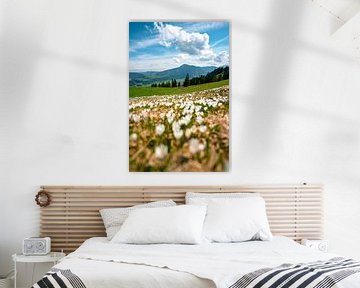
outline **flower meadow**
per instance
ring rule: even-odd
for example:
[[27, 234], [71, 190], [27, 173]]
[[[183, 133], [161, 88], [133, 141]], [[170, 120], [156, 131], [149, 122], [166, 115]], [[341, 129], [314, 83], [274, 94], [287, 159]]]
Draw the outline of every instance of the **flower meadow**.
[[229, 85], [217, 88], [178, 95], [169, 95], [129, 98], [129, 171], [138, 172], [144, 171], [153, 172], [159, 171], [176, 172], [209, 172], [213, 171], [220, 172], [228, 170], [229, 152]]

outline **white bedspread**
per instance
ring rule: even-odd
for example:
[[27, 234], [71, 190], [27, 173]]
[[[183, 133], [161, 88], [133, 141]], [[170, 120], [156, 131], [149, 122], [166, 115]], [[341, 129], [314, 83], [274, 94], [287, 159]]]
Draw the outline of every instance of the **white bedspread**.
[[[205, 287], [209, 288], [214, 287], [214, 282], [217, 288], [227, 288], [243, 275], [265, 267], [275, 267], [285, 263], [303, 263], [329, 259], [338, 256], [312, 250], [284, 237], [276, 237], [270, 242], [255, 241], [240, 243], [209, 243], [198, 245], [142, 245], [114, 244], [110, 243], [104, 238], [93, 238], [88, 240], [76, 251], [67, 256], [56, 267], [62, 269], [69, 269], [82, 279], [87, 288], [98, 287], [136, 287], [145, 288], [149, 287], [156, 288], [170, 287], [174, 288], [187, 287], [201, 288]], [[360, 273], [348, 277], [335, 287], [355, 288], [360, 287]]]

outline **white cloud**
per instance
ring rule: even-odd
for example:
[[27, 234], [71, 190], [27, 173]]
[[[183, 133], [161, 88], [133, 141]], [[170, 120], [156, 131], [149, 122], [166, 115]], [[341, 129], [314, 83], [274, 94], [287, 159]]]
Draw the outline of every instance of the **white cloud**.
[[219, 53], [218, 53], [215, 58], [214, 61], [217, 63], [224, 63], [220, 65], [229, 65], [229, 53], [227, 51], [223, 51]]
[[174, 59], [176, 63], [181, 63], [181, 64], [188, 60], [189, 60], [190, 56], [187, 54], [182, 53], [178, 55], [173, 58]]
[[173, 68], [175, 68], [181, 65], [180, 63], [175, 60], [174, 55], [165, 56], [159, 56], [155, 57], [151, 55], [143, 55], [142, 57], [138, 57], [134, 59], [130, 59], [129, 63], [129, 67], [131, 72], [136, 72], [157, 71], [161, 71]]
[[180, 54], [176, 56], [173, 58], [175, 62], [179, 65], [186, 64], [198, 66], [222, 66], [229, 65], [229, 55], [227, 51], [222, 51], [218, 53], [213, 53], [205, 55], [201, 55], [200, 58], [198, 55]]
[[130, 51], [136, 51], [136, 50], [144, 48], [155, 45], [158, 43], [158, 38], [156, 37], [152, 38], [151, 38], [139, 41], [134, 41], [130, 43]]
[[210, 22], [194, 22], [185, 29], [190, 32], [197, 31], [197, 32], [213, 30], [214, 29], [218, 29], [226, 25], [228, 23], [224, 21], [214, 21]]
[[146, 25], [144, 25], [145, 29], [151, 34], [153, 34], [155, 32], [152, 26]]
[[157, 30], [159, 34], [158, 37], [159, 44], [166, 47], [174, 47], [181, 53], [173, 58], [176, 63], [197, 65], [202, 66], [213, 65], [217, 66], [228, 65], [229, 61], [229, 57], [228, 52], [223, 51], [217, 54], [211, 47], [209, 44], [209, 36], [207, 33], [191, 32], [187, 32], [181, 27], [168, 24], [164, 24], [161, 22], [155, 22], [154, 26]]
[[210, 50], [209, 39], [209, 34], [205, 33], [192, 32], [190, 33], [186, 31], [181, 27], [168, 24], [164, 24], [160, 22], [155, 22], [154, 25], [157, 30], [159, 34], [159, 44], [166, 47], [170, 47], [174, 46], [181, 52], [186, 53], [192, 55], [199, 55], [205, 51]]

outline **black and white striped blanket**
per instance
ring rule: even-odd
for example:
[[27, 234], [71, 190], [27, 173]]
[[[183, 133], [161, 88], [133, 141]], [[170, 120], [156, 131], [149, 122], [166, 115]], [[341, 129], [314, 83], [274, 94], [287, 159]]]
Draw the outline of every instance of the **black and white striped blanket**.
[[74, 274], [68, 269], [64, 270], [58, 269], [53, 268], [52, 270], [47, 273], [44, 277], [31, 287], [34, 288], [86, 288], [86, 287], [82, 281], [78, 276]]
[[360, 272], [360, 262], [351, 259], [339, 258], [334, 258], [327, 261], [320, 261], [302, 264], [284, 264], [275, 268], [268, 268], [257, 270], [242, 277], [228, 288], [312, 288], [330, 288], [335, 286], [339, 282], [349, 276]]
[[[275, 268], [264, 268], [250, 273], [243, 276], [228, 288], [327, 288], [336, 287], [337, 283], [349, 276], [360, 272], [360, 262], [351, 259], [339, 258], [334, 258], [327, 261], [319, 261], [310, 263], [296, 264], [284, 264]], [[42, 279], [32, 286], [32, 288], [86, 288], [82, 280], [68, 269], [64, 270], [54, 268], [45, 275]]]

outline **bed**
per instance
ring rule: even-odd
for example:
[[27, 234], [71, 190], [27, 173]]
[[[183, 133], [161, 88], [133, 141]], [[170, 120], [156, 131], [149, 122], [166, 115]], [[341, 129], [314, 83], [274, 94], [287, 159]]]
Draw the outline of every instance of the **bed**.
[[[332, 259], [340, 262], [346, 260], [333, 255], [312, 250], [301, 245], [286, 237], [278, 236], [269, 242], [255, 241], [229, 244], [217, 243], [194, 245], [171, 245], [167, 244], [151, 245], [142, 245], [138, 246], [122, 244], [112, 244], [103, 237], [89, 239], [75, 252], [71, 254], [54, 268], [60, 271], [70, 270], [73, 275], [68, 278], [79, 277], [75, 284], [67, 283], [67, 287], [114, 287], [131, 288], [135, 287], [142, 288], [156, 287], [163, 288], [170, 287], [177, 288], [194, 287], [198, 288], [227, 287], [256, 287], [242, 284], [234, 284], [253, 271], [281, 266], [285, 263], [297, 264], [301, 263], [312, 264]], [[360, 287], [360, 277], [359, 273], [354, 273], [334, 286], [320, 285], [316, 286], [293, 286], [296, 287]], [[46, 287], [41, 282], [33, 287]], [[272, 287], [270, 286], [258, 286], [262, 287]]]
[[[41, 187], [52, 196], [52, 205], [41, 209], [41, 227], [42, 235], [51, 236], [53, 240], [53, 250], [62, 249], [71, 253], [58, 264], [33, 287], [122, 287], [156, 288], [169, 287], [192, 287], [196, 288], [209, 287], [225, 288], [246, 287], [308, 287], [324, 288], [329, 287], [346, 287], [353, 288], [360, 287], [360, 264], [354, 260], [313, 250], [298, 244], [301, 239], [322, 239], [322, 188], [318, 185], [281, 185], [277, 186], [196, 187], [99, 187], [47, 186]], [[258, 192], [265, 200], [270, 226], [274, 236], [271, 241], [249, 241], [237, 243], [202, 243], [197, 245], [169, 244], [138, 245], [112, 243], [106, 239], [103, 225], [97, 211], [104, 207], [126, 207], [136, 204], [173, 198], [178, 204], [184, 204], [185, 193], [190, 191], [220, 193]]]

